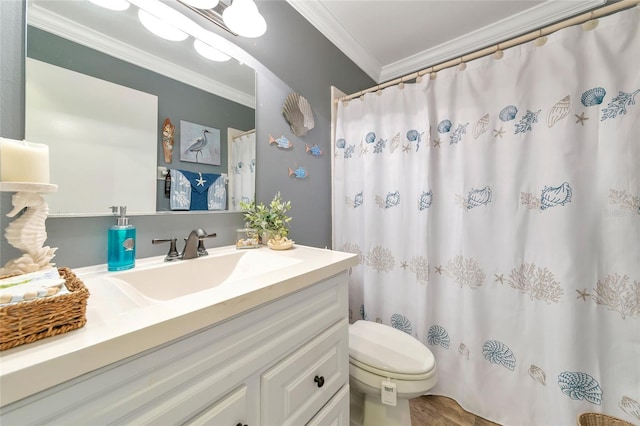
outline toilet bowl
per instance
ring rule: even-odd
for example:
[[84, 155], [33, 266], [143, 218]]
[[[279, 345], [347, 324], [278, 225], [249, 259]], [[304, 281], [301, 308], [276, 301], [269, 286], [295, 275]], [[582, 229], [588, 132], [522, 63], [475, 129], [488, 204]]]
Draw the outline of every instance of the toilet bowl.
[[[411, 426], [409, 399], [423, 395], [437, 383], [437, 377], [434, 357], [430, 350], [415, 338], [401, 331], [386, 325], [368, 321], [357, 321], [349, 327], [349, 366], [351, 397], [351, 426]], [[396, 406], [390, 405], [382, 402], [382, 385], [384, 381], [387, 389], [395, 387]], [[385, 399], [394, 399], [392, 393], [385, 392]]]

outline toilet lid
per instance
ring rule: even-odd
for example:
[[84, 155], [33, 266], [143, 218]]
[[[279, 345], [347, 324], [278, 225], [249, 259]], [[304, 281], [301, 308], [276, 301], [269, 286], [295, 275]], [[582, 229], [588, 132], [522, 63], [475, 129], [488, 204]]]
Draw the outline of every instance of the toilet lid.
[[430, 350], [418, 340], [406, 333], [389, 326], [369, 321], [357, 321], [349, 327], [349, 345], [350, 357], [363, 364], [369, 365], [377, 369], [394, 373], [411, 374], [423, 374], [432, 370], [435, 366], [435, 360]]

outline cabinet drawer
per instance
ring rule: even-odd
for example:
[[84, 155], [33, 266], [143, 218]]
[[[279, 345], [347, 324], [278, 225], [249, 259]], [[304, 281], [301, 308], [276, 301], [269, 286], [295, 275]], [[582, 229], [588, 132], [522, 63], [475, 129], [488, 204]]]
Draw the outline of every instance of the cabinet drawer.
[[350, 405], [349, 385], [345, 385], [338, 392], [306, 426], [349, 426], [350, 424], [349, 403]]
[[302, 425], [309, 421], [333, 396], [342, 387], [348, 383], [348, 322], [345, 318], [329, 328], [308, 343], [264, 373], [261, 379], [261, 411], [262, 425]]
[[247, 386], [243, 385], [225, 397], [213, 404], [186, 424], [195, 426], [206, 425], [216, 426], [219, 425], [225, 425], [234, 426], [238, 424], [255, 424], [255, 419], [249, 419], [250, 415]]

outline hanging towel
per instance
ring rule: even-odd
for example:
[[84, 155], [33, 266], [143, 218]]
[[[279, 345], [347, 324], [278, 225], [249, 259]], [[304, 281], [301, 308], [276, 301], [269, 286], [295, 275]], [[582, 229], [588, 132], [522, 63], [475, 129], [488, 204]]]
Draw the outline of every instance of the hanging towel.
[[222, 210], [226, 209], [226, 193], [225, 178], [219, 174], [212, 174], [171, 169], [172, 180], [171, 180], [170, 203], [171, 210]]

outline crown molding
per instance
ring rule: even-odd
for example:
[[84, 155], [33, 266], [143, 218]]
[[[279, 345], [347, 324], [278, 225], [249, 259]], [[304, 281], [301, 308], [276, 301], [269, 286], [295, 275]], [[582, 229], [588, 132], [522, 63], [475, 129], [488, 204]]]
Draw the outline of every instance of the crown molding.
[[606, 0], [593, 0], [577, 2], [562, 2], [549, 0], [544, 3], [457, 38], [394, 63], [382, 67], [378, 83], [391, 80], [429, 67], [527, 33], [586, 11], [603, 4]]
[[605, 3], [605, 0], [567, 1], [549, 0], [539, 5], [464, 35], [458, 38], [423, 51], [391, 64], [382, 65], [371, 55], [366, 52], [351, 35], [348, 31], [336, 23], [333, 17], [323, 5], [321, 1], [295, 0], [286, 1], [333, 43], [377, 83], [388, 81], [498, 43], [587, 11]]
[[337, 23], [331, 13], [326, 9], [321, 1], [297, 0], [286, 0], [289, 4], [327, 38], [334, 44], [353, 62], [375, 81], [379, 78], [382, 66], [375, 57], [371, 55], [352, 37], [350, 33]]
[[255, 96], [248, 95], [229, 86], [208, 78], [191, 70], [141, 50], [73, 21], [32, 4], [29, 9], [28, 23], [32, 26], [114, 57], [205, 91], [254, 109], [256, 105]]

